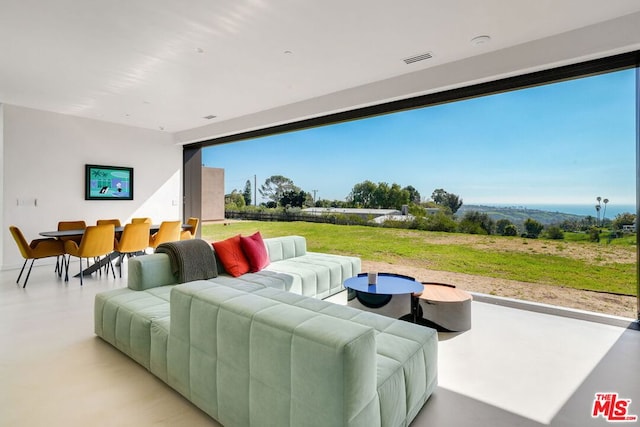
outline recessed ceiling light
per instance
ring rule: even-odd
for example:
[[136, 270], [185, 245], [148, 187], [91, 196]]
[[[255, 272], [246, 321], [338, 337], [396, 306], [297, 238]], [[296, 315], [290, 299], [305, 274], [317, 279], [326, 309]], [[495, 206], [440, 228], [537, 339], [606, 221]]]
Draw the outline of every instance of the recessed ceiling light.
[[200, 53], [204, 53], [204, 49], [200, 48], [196, 48], [196, 52], [202, 54]]
[[287, 51], [284, 51], [284, 54], [288, 55], [293, 54], [293, 52], [289, 50], [285, 50]]
[[490, 42], [491, 41], [491, 37], [486, 35], [483, 35], [475, 37], [471, 40], [471, 44], [475, 46], [486, 44]]
[[209, 115], [202, 117], [207, 120], [210, 120], [217, 117], [218, 116], [212, 115]]

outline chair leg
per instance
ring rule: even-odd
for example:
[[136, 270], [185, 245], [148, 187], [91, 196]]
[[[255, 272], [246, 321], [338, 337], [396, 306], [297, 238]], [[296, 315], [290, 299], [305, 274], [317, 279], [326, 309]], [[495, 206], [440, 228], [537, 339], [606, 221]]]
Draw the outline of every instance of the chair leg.
[[[107, 270], [110, 266], [114, 280], [116, 278], [115, 273], [115, 268], [109, 255], [108, 254], [106, 258], [108, 262], [107, 265]], [[108, 275], [108, 270], [107, 271], [107, 277]], [[121, 268], [120, 270], [120, 275], [121, 273]]]
[[[81, 286], [83, 286], [83, 276], [82, 263], [82, 259], [81, 257], [79, 258], [80, 264], [80, 268], [79, 272], [80, 278]], [[87, 263], [88, 265], [88, 260]]]
[[31, 270], [33, 266], [35, 259], [32, 259], [32, 261], [26, 277], [25, 280], [24, 285], [23, 283], [23, 288], [25, 288], [31, 272]]
[[68, 256], [68, 259], [65, 258], [67, 258], [64, 254], [63, 256], [63, 262], [65, 269], [65, 277], [64, 281], [67, 282], [68, 282], [68, 272], [70, 261], [70, 259], [71, 255]]
[[26, 258], [23, 264], [22, 268], [17, 279], [16, 283], [19, 283], [21, 277], [23, 273], [25, 267], [28, 261]]
[[119, 267], [119, 277], [122, 278], [122, 264], [124, 259], [124, 255], [125, 254], [121, 253], [119, 255], [119, 260], [117, 264]]

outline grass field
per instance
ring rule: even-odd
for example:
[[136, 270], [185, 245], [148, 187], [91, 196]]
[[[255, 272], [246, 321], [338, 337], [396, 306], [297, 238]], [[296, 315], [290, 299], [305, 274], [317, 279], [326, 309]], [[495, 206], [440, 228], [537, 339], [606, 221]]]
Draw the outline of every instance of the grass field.
[[364, 260], [389, 262], [395, 264], [534, 283], [541, 283], [595, 291], [601, 291], [626, 295], [636, 295], [636, 273], [635, 238], [617, 241], [608, 244], [605, 239], [599, 243], [587, 242], [581, 239], [568, 239], [564, 241], [537, 239], [525, 239], [518, 237], [486, 236], [358, 226], [346, 226], [300, 222], [260, 222], [246, 221], [225, 225], [217, 223], [203, 225], [202, 236], [205, 240], [216, 241], [238, 234], [247, 235], [259, 230], [265, 238], [287, 235], [301, 235], [307, 239], [308, 250], [313, 251], [357, 256]]

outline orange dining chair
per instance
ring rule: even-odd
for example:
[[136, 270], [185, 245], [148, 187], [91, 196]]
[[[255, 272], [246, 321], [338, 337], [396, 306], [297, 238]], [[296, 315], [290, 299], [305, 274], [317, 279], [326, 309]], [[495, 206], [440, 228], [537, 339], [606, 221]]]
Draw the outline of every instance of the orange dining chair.
[[32, 268], [35, 260], [48, 257], [54, 257], [64, 256], [65, 252], [63, 242], [59, 240], [50, 238], [44, 239], [37, 239], [28, 243], [23, 234], [16, 226], [10, 226], [9, 229], [21, 253], [25, 260], [17, 280], [16, 283], [19, 283], [21, 277], [28, 260], [31, 259], [31, 263], [22, 288], [25, 288]]
[[119, 260], [117, 264], [120, 268], [120, 277], [122, 277], [122, 263], [125, 255], [128, 257], [135, 255], [141, 252], [143, 253], [149, 245], [150, 224], [143, 222], [139, 223], [134, 223], [126, 224], [123, 231], [120, 239], [115, 242], [115, 251], [119, 253]]
[[199, 218], [191, 217], [187, 219], [187, 224], [191, 226], [191, 228], [181, 231], [181, 240], [186, 240], [193, 239], [195, 236], [198, 228], [199, 222]]
[[[75, 220], [73, 221], [59, 221], [57, 226], [58, 231], [78, 230], [82, 230], [86, 229], [86, 222], [82, 220]], [[62, 264], [59, 256], [56, 262], [56, 270], [59, 276], [62, 276], [64, 266], [64, 262], [67, 262], [63, 254], [62, 259]], [[59, 237], [58, 239], [62, 241], [73, 240], [79, 245], [82, 238], [82, 234], [77, 234], [79, 235], [71, 236]]]
[[135, 224], [136, 223], [146, 223], [150, 224], [152, 223], [151, 218], [145, 217], [141, 217], [139, 218], [133, 218], [131, 219], [131, 223]]
[[154, 249], [162, 243], [176, 241], [180, 240], [181, 225], [182, 225], [180, 221], [163, 221], [160, 225], [158, 232], [149, 237], [149, 246]]
[[[68, 255], [78, 257], [80, 261], [80, 277], [81, 287], [83, 284], [83, 279], [82, 258], [87, 258], [87, 267], [89, 258], [94, 258], [94, 262], [100, 262], [100, 257], [109, 255], [114, 251], [115, 228], [113, 224], [90, 226], [86, 228], [79, 246], [75, 241], [69, 240], [64, 242], [65, 251]], [[107, 275], [110, 265], [115, 279], [115, 274], [110, 258], [107, 257], [106, 271]], [[66, 261], [65, 281], [68, 281], [68, 276], [69, 260]]]

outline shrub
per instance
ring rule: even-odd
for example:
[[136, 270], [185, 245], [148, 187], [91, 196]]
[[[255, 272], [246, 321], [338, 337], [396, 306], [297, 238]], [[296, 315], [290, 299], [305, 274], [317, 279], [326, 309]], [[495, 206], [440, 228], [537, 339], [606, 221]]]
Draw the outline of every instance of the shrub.
[[492, 234], [494, 227], [494, 221], [486, 213], [482, 213], [475, 211], [468, 211], [461, 220], [458, 227], [459, 231], [463, 233], [474, 234], [485, 234], [489, 235]]
[[509, 225], [513, 225], [511, 221], [507, 219], [501, 219], [496, 222], [496, 233], [500, 235], [506, 235], [505, 230]]
[[560, 240], [564, 239], [564, 233], [562, 229], [558, 226], [551, 226], [547, 228], [546, 234], [547, 238], [551, 239]]
[[429, 215], [426, 219], [425, 217], [426, 226], [425, 230], [431, 231], [452, 232], [456, 230], [457, 224], [452, 217], [445, 214], [440, 212], [434, 215]]
[[600, 242], [600, 229], [594, 226], [589, 229], [589, 240], [592, 242]]
[[504, 229], [502, 235], [505, 236], [516, 236], [518, 235], [518, 231], [516, 226], [512, 224], [508, 224]]
[[526, 232], [526, 238], [538, 238], [544, 227], [541, 223], [531, 218], [527, 218], [524, 223], [524, 225]]

